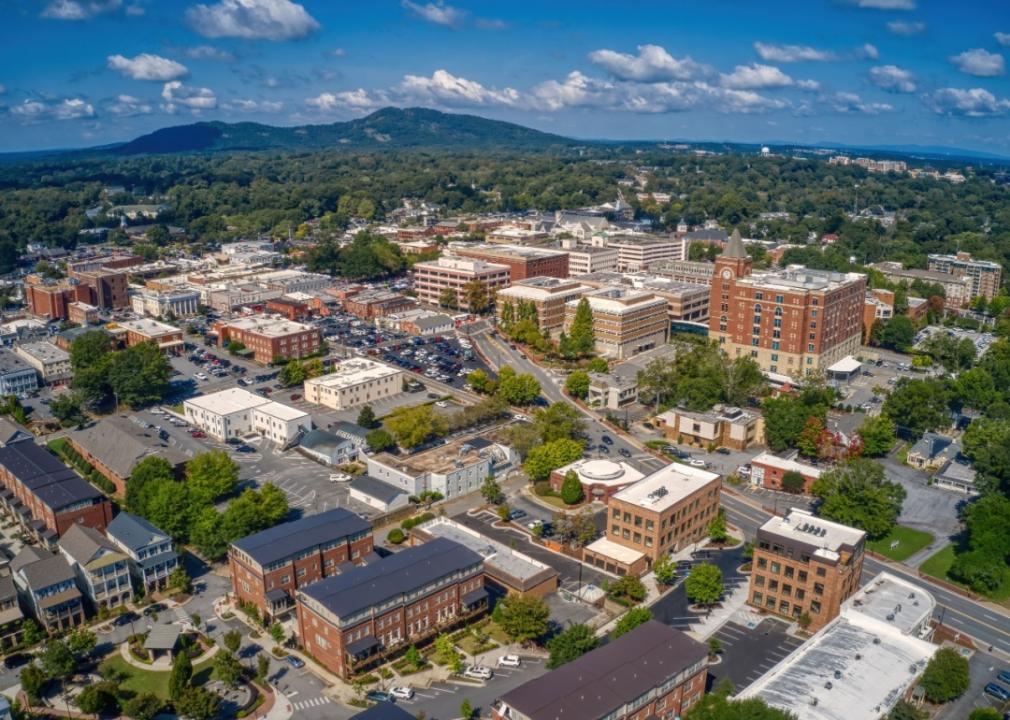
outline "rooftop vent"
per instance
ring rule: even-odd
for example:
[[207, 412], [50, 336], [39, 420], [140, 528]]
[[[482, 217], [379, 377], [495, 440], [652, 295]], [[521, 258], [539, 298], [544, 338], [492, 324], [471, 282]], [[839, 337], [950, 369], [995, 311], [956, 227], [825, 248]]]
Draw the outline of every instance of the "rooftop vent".
[[824, 683], [824, 688], [829, 690], [833, 688], [833, 684], [830, 680]]
[[835, 679], [841, 679], [842, 675], [841, 671], [839, 670], [835, 670], [833, 674]]

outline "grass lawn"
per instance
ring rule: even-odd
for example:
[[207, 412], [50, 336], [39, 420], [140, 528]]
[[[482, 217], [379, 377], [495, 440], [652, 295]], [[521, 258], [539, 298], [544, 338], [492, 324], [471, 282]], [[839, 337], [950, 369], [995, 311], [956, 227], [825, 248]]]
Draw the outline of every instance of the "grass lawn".
[[[896, 525], [889, 534], [882, 538], [867, 543], [868, 548], [893, 560], [899, 562], [906, 559], [931, 543], [935, 537], [928, 533], [903, 526]], [[897, 541], [897, 546], [892, 549], [891, 544]]]
[[563, 510], [572, 509], [578, 506], [567, 505], [560, 497], [547, 495], [541, 496], [536, 496], [542, 501]]
[[[123, 689], [136, 693], [152, 693], [166, 701], [170, 700], [168, 690], [171, 671], [152, 671], [142, 670], [127, 663], [118, 652], [101, 663], [101, 668], [111, 667], [124, 679], [118, 683]], [[212, 668], [213, 659], [194, 666], [193, 685], [201, 685], [209, 681]]]
[[919, 566], [919, 570], [925, 574], [944, 580], [948, 580], [947, 574], [955, 559], [955, 549], [953, 544], [949, 544], [928, 558]]

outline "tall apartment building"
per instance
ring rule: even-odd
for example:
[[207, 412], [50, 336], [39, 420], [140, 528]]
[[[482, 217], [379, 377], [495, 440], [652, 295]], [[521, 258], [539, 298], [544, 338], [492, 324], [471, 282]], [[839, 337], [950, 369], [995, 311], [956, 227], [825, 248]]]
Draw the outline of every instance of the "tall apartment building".
[[822, 370], [843, 358], [857, 353], [861, 344], [863, 308], [866, 285], [866, 275], [812, 270], [797, 266], [775, 271], [752, 272], [752, 260], [746, 253], [738, 231], [734, 231], [725, 251], [715, 262], [716, 276], [711, 287], [709, 328], [711, 336], [730, 357], [750, 356], [766, 371], [799, 378], [810, 371]]
[[123, 309], [130, 306], [130, 302], [128, 290], [128, 276], [126, 272], [102, 267], [97, 269], [82, 271], [68, 270], [68, 278], [72, 281], [76, 281], [90, 290], [87, 301], [99, 308], [108, 309]]
[[305, 650], [324, 667], [345, 680], [414, 643], [426, 640], [484, 612], [488, 603], [482, 557], [468, 548], [446, 538], [437, 538], [426, 543], [403, 550], [364, 566], [354, 568], [299, 589], [296, 596], [298, 635]]
[[932, 270], [925, 270], [914, 268], [904, 268], [900, 262], [883, 261], [869, 266], [880, 271], [886, 279], [896, 283], [910, 284], [916, 281], [938, 285], [943, 289], [945, 306], [952, 308], [963, 308], [968, 306], [974, 296], [973, 290], [974, 280], [970, 276]]
[[372, 527], [368, 521], [342, 508], [334, 509], [279, 525], [235, 541], [229, 549], [229, 560], [233, 589], [239, 601], [254, 604], [264, 617], [277, 617], [293, 609], [296, 591], [323, 578], [344, 572], [355, 564], [360, 564], [373, 549]]
[[462, 310], [470, 311], [466, 290], [468, 283], [474, 282], [482, 284], [492, 298], [497, 291], [509, 284], [510, 266], [466, 258], [441, 257], [437, 260], [415, 264], [412, 271], [415, 291], [422, 302], [431, 305], [440, 305], [446, 294], [450, 294], [454, 297], [456, 305]]
[[512, 283], [509, 287], [499, 290], [496, 299], [496, 312], [499, 325], [522, 319], [526, 311], [523, 307], [531, 304], [536, 311], [536, 318], [540, 330], [557, 334], [563, 328], [567, 303], [582, 297], [590, 288], [575, 280], [565, 280], [552, 277], [534, 277]]
[[671, 236], [662, 237], [658, 236], [625, 236], [619, 235], [608, 238], [607, 246], [618, 249], [618, 272], [638, 272], [669, 261], [685, 260], [687, 256], [687, 242], [683, 237]]
[[805, 510], [792, 508], [785, 517], [771, 517], [756, 533], [748, 600], [751, 605], [794, 620], [806, 614], [811, 620], [809, 629], [815, 632], [836, 617], [843, 602], [858, 590], [863, 563], [866, 535], [863, 531], [817, 517]]
[[302, 358], [318, 352], [322, 346], [322, 335], [319, 329], [310, 325], [291, 321], [277, 316], [253, 316], [232, 321], [217, 323], [214, 327], [218, 335], [218, 344], [223, 347], [233, 341], [240, 343], [253, 352], [254, 361], [265, 365], [276, 361]]
[[1001, 283], [1002, 268], [999, 263], [977, 260], [973, 260], [970, 253], [959, 252], [954, 255], [928, 254], [928, 270], [953, 275], [957, 277], [967, 277], [971, 279], [971, 291], [972, 297], [983, 297], [991, 301], [999, 291]]
[[562, 717], [583, 720], [638, 720], [648, 718], [679, 719], [704, 696], [708, 671], [706, 646], [680, 631], [653, 619], [622, 636], [548, 673], [510, 690], [492, 705], [492, 720], [557, 720]]
[[490, 263], [509, 266], [509, 281], [514, 282], [534, 277], [546, 277], [567, 278], [569, 274], [569, 260], [567, 251], [541, 248], [507, 245], [490, 245], [466, 243], [450, 243], [449, 248], [452, 255], [480, 260]]
[[584, 561], [611, 572], [639, 575], [646, 571], [660, 556], [681, 551], [686, 547], [707, 537], [708, 527], [719, 511], [721, 480], [719, 474], [679, 463], [672, 463], [612, 495], [608, 501], [606, 535], [584, 548]]
[[353, 358], [340, 362], [330, 374], [306, 380], [304, 384], [304, 397], [306, 401], [338, 410], [365, 404], [384, 398], [399, 394], [403, 391], [404, 372], [398, 368], [365, 358]]
[[[638, 353], [666, 343], [669, 333], [668, 303], [650, 292], [634, 290], [629, 288], [608, 286], [587, 293], [583, 296], [588, 302], [592, 312], [596, 352], [603, 356], [616, 359], [626, 359]], [[570, 331], [580, 300], [571, 300], [566, 305], [564, 328], [566, 332]]]

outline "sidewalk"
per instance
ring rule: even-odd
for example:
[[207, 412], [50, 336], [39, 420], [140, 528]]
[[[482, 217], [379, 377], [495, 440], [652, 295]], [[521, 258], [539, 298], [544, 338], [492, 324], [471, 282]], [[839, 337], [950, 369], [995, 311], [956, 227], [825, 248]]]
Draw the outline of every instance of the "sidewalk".
[[702, 641], [706, 640], [725, 624], [732, 620], [746, 626], [752, 626], [753, 620], [750, 616], [754, 613], [746, 605], [748, 592], [746, 584], [740, 584], [726, 596], [721, 604], [707, 613], [698, 613], [698, 620], [687, 633]]

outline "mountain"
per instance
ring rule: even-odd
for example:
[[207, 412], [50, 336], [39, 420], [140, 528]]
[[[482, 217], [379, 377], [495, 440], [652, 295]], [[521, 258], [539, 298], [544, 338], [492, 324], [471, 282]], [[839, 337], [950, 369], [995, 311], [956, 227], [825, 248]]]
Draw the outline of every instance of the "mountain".
[[315, 150], [338, 147], [355, 150], [430, 148], [533, 150], [574, 145], [576, 141], [510, 123], [469, 115], [445, 113], [425, 108], [402, 109], [389, 107], [377, 111], [363, 118], [330, 124], [281, 127], [249, 122], [239, 123], [207, 122], [164, 128], [107, 150], [120, 155], [229, 151], [278, 150]]

